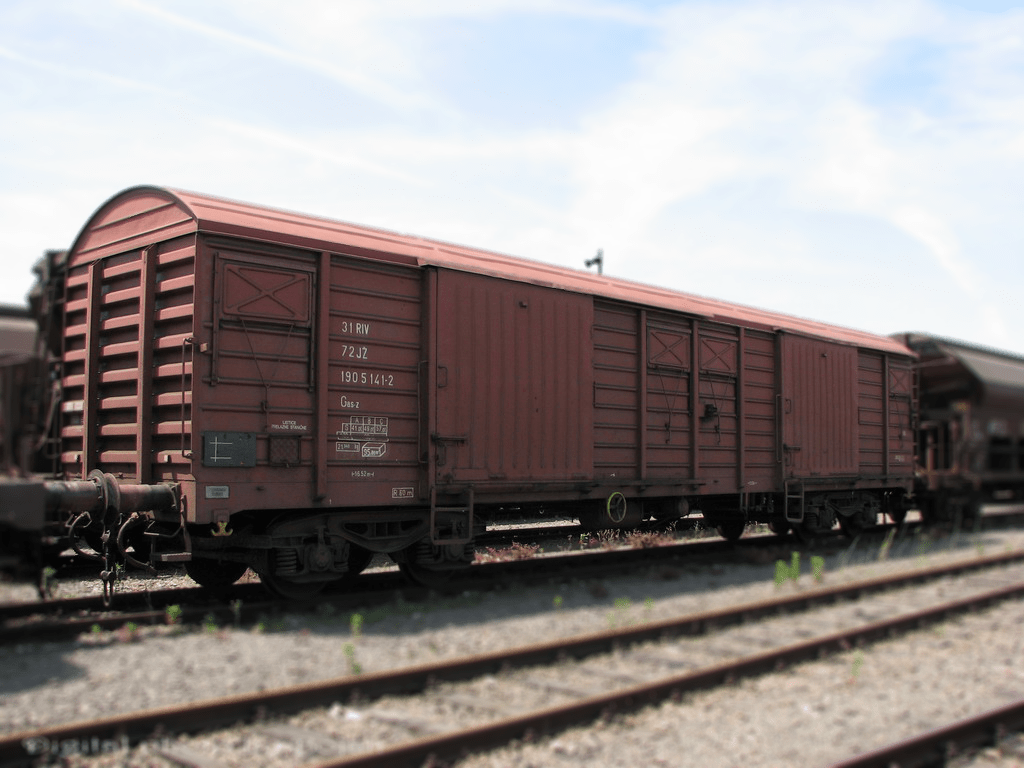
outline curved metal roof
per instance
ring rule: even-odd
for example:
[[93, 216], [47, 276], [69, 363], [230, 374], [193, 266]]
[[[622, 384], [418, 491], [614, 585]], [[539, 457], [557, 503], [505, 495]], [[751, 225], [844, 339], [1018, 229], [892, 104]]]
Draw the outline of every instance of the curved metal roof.
[[176, 189], [142, 186], [123, 190], [98, 209], [77, 237], [70, 256], [90, 257], [86, 233], [117, 223], [129, 232], [120, 242], [127, 248], [132, 241], [131, 218], [152, 210], [143, 201], [158, 198], [176, 207], [192, 221], [173, 219], [149, 234], [154, 242], [189, 229], [201, 232], [234, 236], [272, 243], [339, 253], [352, 253], [423, 266], [433, 266], [476, 273], [697, 316], [722, 323], [782, 331], [821, 338], [845, 344], [908, 356], [915, 354], [895, 339], [671, 290], [420, 237], [303, 214], [274, 209]]
[[1024, 358], [1005, 352], [954, 340], [920, 333], [907, 333], [899, 336], [921, 356], [922, 378], [932, 386], [941, 387], [941, 391], [968, 397], [973, 392], [979, 392], [978, 397], [987, 402], [998, 401], [1024, 407]]

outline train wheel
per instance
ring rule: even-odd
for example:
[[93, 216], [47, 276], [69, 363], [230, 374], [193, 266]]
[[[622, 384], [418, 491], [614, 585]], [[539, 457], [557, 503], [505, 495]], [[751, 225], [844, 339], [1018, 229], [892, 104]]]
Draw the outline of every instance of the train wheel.
[[329, 582], [325, 580], [311, 581], [298, 581], [284, 576], [265, 573], [260, 573], [260, 579], [264, 586], [273, 594], [284, 599], [296, 601], [305, 601], [313, 599], [323, 591]]
[[770, 531], [777, 535], [782, 536], [787, 534], [791, 527], [789, 521], [782, 517], [773, 517], [767, 524]]
[[350, 544], [348, 560], [348, 571], [340, 578], [338, 583], [345, 585], [349, 584], [355, 580], [369, 565], [372, 561], [376, 553], [354, 544]]
[[194, 559], [185, 563], [185, 569], [188, 576], [202, 587], [212, 592], [224, 591], [238, 580], [247, 570], [247, 564], [228, 561], [218, 561], [207, 559]]
[[82, 533], [82, 538], [88, 547], [92, 549], [96, 554], [103, 555], [104, 547], [102, 537], [103, 530], [87, 530]]
[[621, 492], [615, 491], [605, 501], [589, 506], [580, 512], [579, 517], [582, 527], [588, 530], [621, 529], [631, 529], [638, 526], [643, 522], [644, 510], [642, 503], [636, 500], [628, 500]]
[[659, 522], [672, 522], [680, 520], [688, 516], [690, 512], [690, 507], [688, 501], [683, 496], [678, 498], [664, 499], [656, 502], [650, 505], [650, 509], [653, 518]]
[[728, 521], [716, 526], [716, 530], [720, 536], [729, 541], [734, 542], [739, 540], [744, 532], [745, 526], [744, 521]]
[[806, 545], [811, 546], [822, 543], [829, 535], [831, 529], [824, 527], [819, 524], [817, 515], [807, 514], [803, 522], [794, 524], [792, 529], [799, 541]]
[[455, 572], [451, 569], [440, 570], [427, 568], [415, 562], [408, 561], [399, 564], [399, 570], [404, 576], [414, 583], [427, 588], [439, 591], [446, 591]]
[[901, 493], [888, 493], [883, 496], [882, 510], [883, 514], [889, 518], [895, 525], [900, 526], [905, 520], [907, 513], [907, 498]]
[[579, 511], [578, 516], [581, 528], [588, 531], [598, 531], [608, 527], [602, 522], [603, 512], [596, 508], [587, 508]]
[[370, 564], [377, 553], [354, 544], [350, 546], [350, 551], [348, 561], [348, 573], [354, 575], [362, 573]]
[[963, 529], [976, 528], [980, 523], [982, 505], [980, 497], [972, 496], [956, 500], [952, 505], [953, 513], [953, 519], [956, 526]]
[[852, 539], [863, 534], [867, 527], [857, 514], [849, 516], [839, 516], [839, 522], [840, 528], [844, 535]]
[[917, 505], [921, 516], [924, 523], [930, 525], [939, 521], [939, 506], [935, 498], [931, 496], [924, 496], [918, 500]]
[[819, 531], [808, 528], [802, 525], [797, 525], [793, 527], [793, 532], [799, 541], [805, 545], [813, 545], [819, 542], [824, 537]]
[[146, 536], [141, 532], [131, 534], [128, 540], [130, 545], [134, 551], [135, 558], [145, 563], [149, 561], [152, 550], [152, 543], [150, 538]]

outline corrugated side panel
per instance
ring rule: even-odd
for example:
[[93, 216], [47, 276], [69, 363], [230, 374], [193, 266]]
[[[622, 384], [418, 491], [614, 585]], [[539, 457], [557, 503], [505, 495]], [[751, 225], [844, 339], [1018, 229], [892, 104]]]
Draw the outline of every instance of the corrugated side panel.
[[858, 356], [858, 419], [860, 459], [860, 472], [865, 475], [912, 476], [914, 447], [911, 420], [912, 370], [909, 358], [888, 357], [876, 352], [861, 350]]
[[776, 405], [776, 335], [747, 331], [744, 340], [744, 382], [743, 386], [744, 472], [745, 489], [752, 492], [762, 492], [775, 489], [779, 475], [779, 465]]
[[885, 363], [883, 355], [862, 351], [858, 355], [858, 423], [861, 473], [868, 475], [883, 475], [885, 469], [884, 434], [886, 398], [884, 385], [885, 375]]
[[419, 384], [422, 341], [422, 271], [380, 263], [335, 257], [332, 266], [330, 296], [329, 373], [328, 416], [326, 431], [330, 494], [335, 504], [385, 504], [423, 498], [429, 489], [419, 487], [421, 473], [419, 461], [419, 429], [420, 409]]
[[502, 483], [590, 478], [593, 470], [593, 429], [591, 416], [593, 311], [591, 297], [458, 272], [438, 270], [436, 445], [438, 483], [468, 481]]
[[[207, 486], [229, 487], [233, 507], [281, 508], [319, 503], [335, 506], [380, 506], [420, 499], [418, 450], [419, 368], [421, 357], [422, 290], [419, 271], [344, 257], [268, 247], [248, 242], [210, 240], [208, 252], [213, 264], [214, 323], [211, 332], [209, 385], [202, 389], [202, 482]], [[253, 446], [234, 466], [234, 448], [223, 449], [233, 460], [222, 466], [214, 461], [221, 432], [225, 441], [237, 440], [239, 433]]]
[[912, 480], [915, 473], [915, 432], [913, 426], [913, 359], [889, 355], [887, 359], [888, 365], [889, 395], [889, 474]]
[[191, 235], [72, 267], [68, 275], [67, 290], [62, 441], [64, 465], [72, 477], [96, 469], [143, 482], [182, 477], [191, 467], [183, 452], [190, 449], [192, 356], [183, 343], [193, 332], [195, 241]]
[[792, 477], [855, 475], [858, 470], [858, 443], [850, 437], [858, 433], [858, 354], [855, 348], [797, 336], [783, 335], [783, 352], [784, 444], [787, 472]]
[[692, 476], [692, 420], [690, 412], [690, 393], [692, 377], [692, 324], [687, 318], [652, 312], [647, 315], [647, 411], [645, 437], [646, 441], [647, 477], [654, 479], [674, 479]]
[[[209, 327], [209, 373], [196, 393], [199, 453], [202, 483], [231, 488], [232, 505], [282, 506], [280, 482], [301, 483], [301, 488], [289, 493], [292, 505], [307, 504], [312, 495], [313, 442], [319, 430], [315, 409], [314, 333], [316, 318], [317, 261], [314, 255], [267, 248], [249, 243], [206, 240], [203, 254], [212, 274], [205, 279], [214, 314]], [[240, 496], [254, 482], [267, 488], [256, 500]], [[249, 447], [239, 452], [243, 434]]]
[[702, 322], [698, 325], [698, 353], [699, 377], [696, 420], [698, 427], [699, 468], [698, 477], [707, 484], [701, 487], [708, 493], [737, 491], [738, 437], [737, 387], [738, 357], [738, 328]]
[[689, 478], [692, 474], [692, 420], [691, 416], [692, 336], [692, 324], [689, 319], [651, 312], [648, 316], [646, 345], [647, 385], [646, 443], [647, 477], [653, 479], [668, 479]]
[[638, 341], [637, 334], [638, 314], [635, 309], [595, 302], [594, 311], [593, 372], [594, 388], [594, 474], [599, 479], [629, 480], [637, 478], [639, 457], [637, 447], [638, 423]]

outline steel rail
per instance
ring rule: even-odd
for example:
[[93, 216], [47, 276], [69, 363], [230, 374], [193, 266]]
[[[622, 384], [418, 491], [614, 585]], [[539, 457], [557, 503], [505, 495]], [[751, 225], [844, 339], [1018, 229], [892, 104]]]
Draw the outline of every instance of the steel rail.
[[[631, 547], [627, 544], [608, 550], [569, 551], [556, 555], [515, 560], [479, 562], [453, 576], [452, 590], [470, 588], [473, 581], [517, 579], [532, 582], [541, 581], [562, 575], [565, 566], [571, 566], [574, 578], [605, 576], [607, 567], [616, 563], [628, 566], [651, 565], [655, 561], [677, 559], [681, 556], [707, 557], [741, 549], [779, 546], [785, 548], [797, 542], [791, 538], [767, 533], [731, 542], [716, 538], [680, 541], [648, 548]], [[333, 592], [331, 586], [318, 597], [319, 601], [339, 601], [358, 607], [360, 599], [366, 597], [377, 603], [381, 591], [404, 590], [406, 598], [413, 598], [418, 591], [426, 596], [427, 590], [408, 583], [396, 570], [363, 574], [360, 578], [359, 591]], [[36, 601], [0, 603], [0, 623], [21, 617], [90, 611], [110, 612], [99, 595]], [[157, 608], [210, 597], [211, 593], [198, 586], [161, 590], [120, 591], [116, 593], [117, 600], [131, 610]], [[236, 599], [248, 600], [268, 598], [260, 584], [235, 584], [216, 598], [223, 603]], [[544, 538], [554, 528], [524, 528], [513, 530], [507, 543], [514, 544], [516, 537], [532, 533]], [[1011, 515], [1003, 514], [983, 518], [995, 527], [1004, 527]], [[9, 639], [0, 625], [0, 643], [25, 639], [25, 635], [16, 629]], [[887, 524], [870, 529], [868, 535], [878, 538], [895, 527]], [[917, 529], [918, 523], [907, 523], [902, 529], [904, 534]], [[582, 530], [573, 526], [573, 531], [578, 534]]]
[[[57, 598], [39, 601], [0, 603], [0, 621], [49, 614], [73, 614], [89, 611], [111, 612], [103, 607], [102, 599], [98, 594], [66, 598]], [[119, 599], [123, 599], [125, 606], [129, 610], [144, 606], [153, 607], [175, 604], [185, 601], [194, 601], [209, 597], [209, 593], [197, 586], [190, 587], [135, 591], [118, 593]], [[259, 585], [252, 584], [253, 590], [260, 589]]]
[[[242, 601], [242, 618], [246, 620], [279, 606], [281, 601], [270, 602], [260, 584], [239, 584], [217, 603], [203, 602], [197, 607], [189, 607], [190, 603], [209, 600], [210, 594], [200, 587], [125, 593], [128, 612], [102, 611], [96, 614], [81, 615], [85, 610], [101, 611], [102, 599], [98, 596], [28, 603], [0, 604], [0, 644], [72, 637], [97, 625], [102, 629], [117, 628], [129, 622], [139, 625], [161, 624], [166, 619], [162, 610], [171, 605], [185, 606], [182, 621], [187, 622], [194, 618], [201, 620], [211, 613], [218, 619], [238, 620], [226, 601], [230, 598]], [[557, 576], [560, 570], [571, 565], [573, 577], [585, 577], [589, 573], [607, 574], [608, 560], [625, 558], [626, 564], [650, 565], [662, 558], [675, 559], [680, 553], [677, 548], [691, 544], [660, 547], [648, 550], [626, 550], [622, 552], [587, 552], [535, 560], [482, 563], [473, 567], [479, 580], [502, 584], [510, 579], [538, 580]], [[406, 584], [396, 571], [366, 574], [356, 591], [340, 594], [323, 594], [322, 598], [343, 609], [357, 609], [368, 602], [379, 603], [381, 594], [400, 591], [406, 601], [429, 598], [429, 590]], [[1023, 551], [1006, 553], [955, 564], [911, 572], [904, 577], [912, 582], [931, 579], [1024, 559]], [[43, 615], [66, 614], [61, 620], [33, 619], [19, 623], [11, 620], [38, 615], [43, 610]], [[468, 588], [465, 578], [455, 583], [461, 589]], [[902, 584], [907, 582], [883, 579], [881, 583]], [[723, 542], [711, 541], [715, 552]], [[832, 599], [826, 589], [824, 599]]]
[[[117, 593], [118, 612], [105, 607], [101, 596], [94, 596], [0, 604], [0, 644], [72, 635], [78, 631], [78, 625], [62, 621], [42, 621], [39, 616], [69, 615], [95, 611], [100, 627], [119, 626], [118, 620], [153, 623], [151, 613], [167, 606], [203, 602], [205, 613], [224, 613], [230, 601], [241, 600], [247, 604], [257, 600], [263, 609], [284, 604], [281, 600], [270, 597], [260, 583], [234, 584], [216, 597], [199, 586], [161, 590], [148, 590]], [[485, 585], [506, 583], [510, 580], [533, 583], [569, 575], [575, 578], [606, 577], [611, 567], [645, 567], [686, 557], [695, 560], [718, 555], [724, 551], [735, 551], [735, 544], [716, 539], [682, 542], [645, 549], [625, 546], [609, 550], [572, 551], [555, 555], [518, 560], [482, 562], [454, 575], [448, 591], [461, 591]], [[427, 599], [431, 592], [426, 588], [411, 584], [396, 569], [363, 574], [355, 586], [349, 586], [342, 592], [330, 588], [316, 597], [318, 603], [329, 602], [341, 609], [355, 609], [367, 604], [379, 604], [382, 594], [400, 592], [406, 601]], [[776, 536], [761, 536], [740, 543], [741, 547], [756, 548], [781, 544]], [[15, 620], [32, 617], [33, 621], [19, 624]]]
[[816, 659], [860, 645], [910, 631], [963, 612], [1024, 595], [1024, 584], [1017, 584], [903, 616], [871, 623], [857, 628], [838, 632], [702, 669], [634, 686], [474, 727], [409, 741], [391, 748], [307, 764], [304, 768], [399, 768], [403, 766], [419, 766], [428, 760], [459, 758], [470, 752], [493, 749], [520, 738], [535, 738], [540, 734], [547, 735], [612, 714], [630, 711], [691, 692], [729, 684], [740, 679], [778, 670], [792, 664]]
[[[135, 713], [17, 732], [0, 738], [0, 762], [1, 766], [26, 764], [41, 753], [28, 751], [32, 745], [59, 745], [66, 742], [89, 743], [98, 740], [125, 739], [134, 743], [156, 732], [167, 733], [204, 731], [251, 719], [258, 714], [294, 712], [359, 696], [364, 699], [420, 692], [435, 682], [463, 680], [512, 668], [548, 664], [564, 658], [581, 658], [640, 642], [676, 636], [693, 636], [758, 617], [794, 611], [955, 573], [1020, 561], [1024, 553], [1008, 553], [976, 559], [953, 566], [935, 567], [889, 579], [882, 577], [713, 611], [480, 655], [454, 661], [413, 666], [391, 671], [349, 677], [142, 711]], [[717, 685], [730, 679], [773, 670], [781, 664], [793, 663], [918, 626], [985, 604], [1024, 594], [1024, 585], [1014, 585], [956, 602], [801, 643], [663, 681], [581, 701], [561, 713], [559, 708], [489, 726], [471, 739], [471, 743], [499, 743], [503, 733], [543, 730], [585, 721], [610, 708], [628, 708], [682, 691]], [[455, 736], [423, 741], [424, 758], [433, 751], [463, 746]], [[390, 765], [370, 762], [351, 765]]]
[[[79, 597], [0, 603], [0, 621], [45, 613], [67, 613], [90, 610], [107, 611], [99, 595]], [[119, 603], [125, 603], [130, 607], [142, 604], [167, 605], [187, 600], [209, 597], [211, 593], [198, 586], [162, 590], [118, 591], [116, 596]], [[682, 541], [648, 550], [657, 553], [654, 558], [661, 556], [670, 559], [677, 557], [682, 553], [693, 554], [694, 549], [711, 554], [721, 551], [723, 542], [716, 540]], [[574, 557], [573, 564], [585, 566], [600, 563], [617, 555], [627, 561], [637, 559], [639, 550], [623, 545], [620, 551], [609, 550], [575, 551], [565, 553], [564, 557]], [[513, 576], [523, 575], [537, 568], [524, 565], [525, 560], [484, 562], [476, 563], [467, 571], [491, 573], [502, 576]], [[408, 582], [397, 576], [397, 565], [394, 570], [360, 575], [360, 581], [372, 589], [396, 589], [401, 585], [408, 586]], [[223, 592], [223, 599], [255, 597], [256, 592], [266, 593], [260, 584], [235, 584]], [[543, 566], [545, 573], [551, 573], [553, 557], [546, 557]], [[459, 572], [454, 576], [461, 586], [468, 574]], [[329, 598], [334, 594], [329, 590], [322, 596]], [[751, 538], [751, 542], [765, 543], [758, 538]], [[508, 544], [517, 543], [510, 537]]]
[[[575, 573], [577, 568], [584, 578], [594, 574], [604, 575], [602, 571], [613, 559], [627, 565], [644, 564], [656, 559], [676, 559], [682, 555], [702, 557], [749, 548], [772, 546], [788, 547], [797, 542], [792, 537], [772, 534], [751, 535], [733, 543], [716, 537], [708, 539], [679, 539], [672, 543], [646, 547], [631, 546], [625, 541], [610, 549], [570, 550], [558, 553], [539, 553], [543, 556], [516, 560], [484, 560], [453, 574], [453, 587], [461, 587], [479, 575], [539, 580], [556, 574], [569, 557]], [[49, 612], [96, 610], [107, 610], [100, 596], [82, 596], [73, 598], [58, 598], [30, 601], [0, 602], [0, 620]], [[136, 605], [143, 600], [161, 601], [169, 604], [180, 601], [174, 596], [209, 595], [201, 586], [165, 590], [116, 591], [117, 600]], [[564, 540], [565, 532], [560, 530], [553, 536], [548, 533], [553, 528], [523, 528], [509, 531], [488, 532], [487, 536], [500, 535], [498, 543], [511, 545], [522, 543], [527, 534], [536, 539]], [[363, 581], [383, 581], [383, 585], [374, 584], [374, 588], [397, 588], [398, 581], [416, 590], [416, 586], [396, 576], [396, 570], [361, 575]], [[246, 597], [235, 593], [240, 590], [246, 592], [259, 589], [259, 585], [236, 584], [222, 594], [224, 598]], [[881, 536], [894, 527], [890, 525], [880, 525], [866, 532], [873, 536]], [[641, 532], [659, 532], [657, 524], [645, 524]], [[572, 526], [573, 536], [596, 534]], [[330, 584], [322, 597], [328, 598], [336, 594]], [[903, 531], [910, 532], [915, 524], [906, 524]], [[830, 534], [838, 539], [841, 535], [837, 529]], [[829, 538], [822, 538], [821, 544], [829, 543]], [[616, 532], [628, 534], [633, 530]]]
[[962, 720], [848, 759], [832, 764], [829, 768], [914, 768], [945, 765], [950, 757], [966, 748], [995, 745], [1008, 733], [1024, 730], [1024, 699], [967, 719]]

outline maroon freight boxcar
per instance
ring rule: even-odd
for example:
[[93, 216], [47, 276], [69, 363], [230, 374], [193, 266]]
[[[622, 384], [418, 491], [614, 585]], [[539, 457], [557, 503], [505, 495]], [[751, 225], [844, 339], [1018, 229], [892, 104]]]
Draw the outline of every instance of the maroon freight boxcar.
[[[103, 525], [123, 547], [146, 527], [154, 561], [182, 560], [199, 583], [231, 582], [249, 565], [281, 593], [308, 592], [365, 566], [371, 552], [390, 552], [411, 575], [427, 581], [471, 560], [474, 531], [496, 510], [571, 507], [589, 525], [631, 525], [646, 516], [672, 519], [697, 508], [728, 537], [738, 536], [749, 519], [814, 532], [839, 523], [856, 530], [884, 511], [899, 514], [914, 477], [912, 353], [895, 340], [449, 244], [177, 191], [142, 186], [122, 192], [98, 209], [68, 254], [64, 335], [63, 462], [67, 476], [92, 483], [101, 497]], [[119, 502], [159, 486], [173, 490], [173, 499], [128, 515], [144, 501]]]
[[983, 503], [1007, 501], [1024, 498], [1024, 357], [918, 332], [896, 336], [920, 355], [916, 368], [920, 397], [920, 419], [917, 448], [919, 473], [915, 499], [926, 519], [949, 520], [959, 517], [976, 518]]

